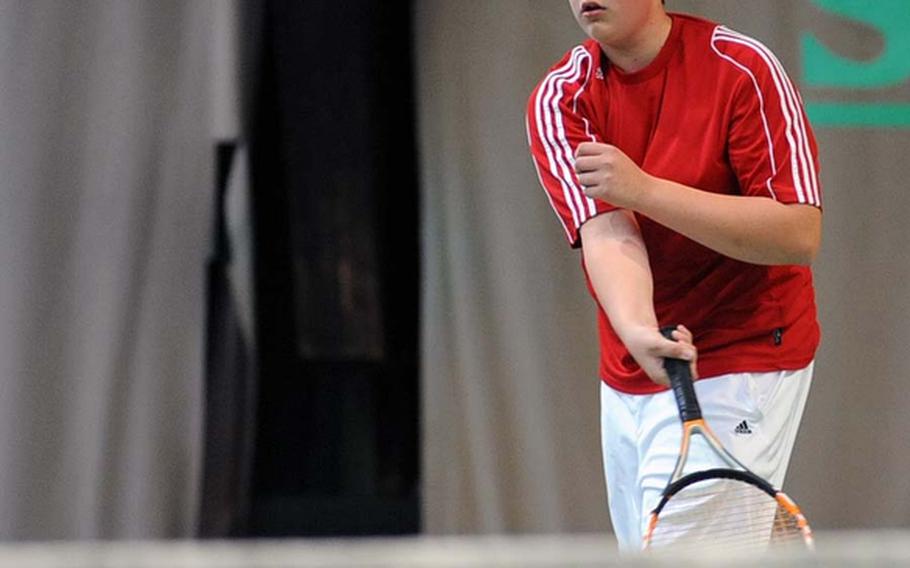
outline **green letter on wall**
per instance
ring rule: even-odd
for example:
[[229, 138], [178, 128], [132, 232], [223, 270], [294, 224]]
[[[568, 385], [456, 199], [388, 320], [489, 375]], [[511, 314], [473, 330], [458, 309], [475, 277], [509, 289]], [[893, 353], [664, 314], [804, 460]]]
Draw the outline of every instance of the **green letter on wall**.
[[831, 51], [811, 34], [803, 34], [802, 42], [805, 82], [808, 86], [826, 88], [879, 89], [901, 84], [910, 77], [910, 0], [813, 0], [821, 9], [872, 27], [881, 34], [884, 40], [884, 49], [876, 59], [869, 61], [859, 61], [843, 57]]

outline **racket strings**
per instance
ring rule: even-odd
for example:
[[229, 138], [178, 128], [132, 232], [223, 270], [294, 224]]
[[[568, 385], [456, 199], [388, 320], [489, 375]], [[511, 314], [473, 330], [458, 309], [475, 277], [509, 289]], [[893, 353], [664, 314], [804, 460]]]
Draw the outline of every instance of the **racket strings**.
[[779, 542], [798, 540], [804, 539], [803, 531], [798, 518], [783, 507], [778, 505], [772, 530], [771, 539], [772, 544]]
[[707, 548], [755, 552], [763, 551], [769, 547], [802, 540], [802, 532], [797, 518], [764, 491], [748, 483], [727, 479], [707, 479], [692, 484], [682, 489], [669, 499], [659, 514], [650, 539], [650, 548], [693, 549], [703, 550]]

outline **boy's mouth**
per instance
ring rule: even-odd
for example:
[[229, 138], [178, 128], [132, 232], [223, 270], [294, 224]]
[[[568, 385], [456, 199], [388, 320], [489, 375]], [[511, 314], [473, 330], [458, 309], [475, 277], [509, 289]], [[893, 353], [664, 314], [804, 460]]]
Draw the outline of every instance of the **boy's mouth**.
[[581, 7], [581, 14], [584, 16], [589, 17], [597, 15], [601, 13], [605, 10], [604, 6], [603, 6], [596, 2], [589, 0], [583, 3]]

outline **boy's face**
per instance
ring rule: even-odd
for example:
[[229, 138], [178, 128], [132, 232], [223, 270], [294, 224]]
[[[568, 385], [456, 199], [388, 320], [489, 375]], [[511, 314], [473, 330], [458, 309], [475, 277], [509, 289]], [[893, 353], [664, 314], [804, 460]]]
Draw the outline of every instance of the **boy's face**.
[[650, 14], [662, 4], [657, 0], [568, 0], [576, 19], [586, 34], [601, 43], [611, 45], [620, 46], [640, 28], [647, 21]]

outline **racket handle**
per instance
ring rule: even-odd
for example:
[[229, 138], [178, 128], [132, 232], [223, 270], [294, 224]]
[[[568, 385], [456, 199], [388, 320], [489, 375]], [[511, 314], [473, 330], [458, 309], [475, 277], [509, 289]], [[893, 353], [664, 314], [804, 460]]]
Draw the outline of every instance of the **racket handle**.
[[[664, 358], [664, 367], [669, 377], [670, 383], [675, 396], [681, 420], [686, 422], [703, 418], [696, 395], [689, 362], [680, 359], [670, 358]], [[661, 328], [661, 333], [668, 339], [673, 340], [672, 333], [676, 328], [672, 327]]]

